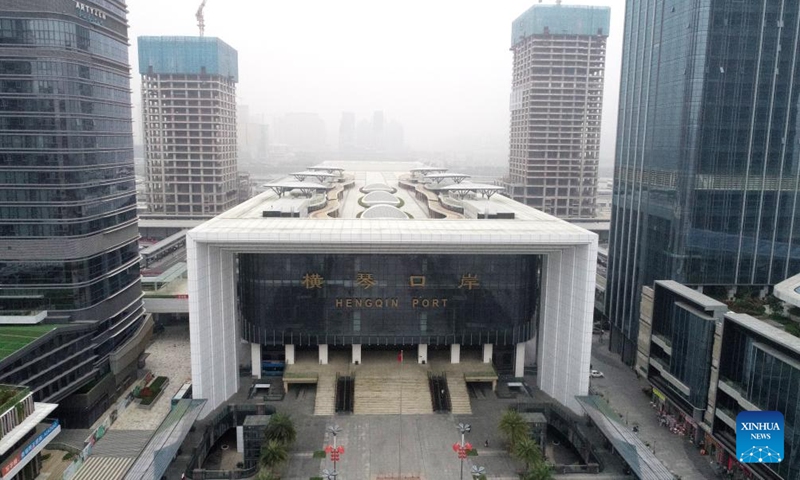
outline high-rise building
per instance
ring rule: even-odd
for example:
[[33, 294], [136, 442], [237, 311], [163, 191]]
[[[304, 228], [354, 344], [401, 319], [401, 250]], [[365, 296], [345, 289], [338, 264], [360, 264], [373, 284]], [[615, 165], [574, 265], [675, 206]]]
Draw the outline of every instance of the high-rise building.
[[339, 152], [344, 153], [353, 152], [356, 147], [356, 127], [355, 114], [352, 112], [342, 112], [339, 129]]
[[148, 215], [190, 218], [209, 218], [219, 214], [237, 204], [237, 143], [235, 86], [238, 80], [238, 52], [217, 37], [138, 37], [139, 67], [142, 78], [142, 104], [145, 150]]
[[71, 403], [73, 425], [90, 424], [108, 405], [117, 387], [135, 377], [136, 363], [148, 327], [143, 310], [140, 277], [132, 135], [126, 6], [123, 0], [56, 2], [48, 0], [27, 0], [23, 2], [4, 2], [0, 10], [0, 323], [26, 326], [18, 333], [5, 326], [0, 335], [14, 340], [12, 349], [4, 348], [0, 362], [0, 378], [29, 386], [35, 401], [58, 402], [93, 380], [99, 381], [90, 393]]
[[610, 8], [604, 7], [549, 5], [534, 5], [512, 23], [513, 79], [510, 105], [511, 117], [508, 192], [516, 200], [561, 218], [594, 217], [596, 213], [596, 196], [606, 47], [610, 18]]
[[796, 2], [732, 2], [708, 0], [667, 5], [627, 0], [610, 239], [606, 311], [612, 324], [610, 348], [631, 364], [636, 355], [641, 287], [659, 279], [671, 279], [690, 286], [725, 286], [732, 292], [737, 286], [766, 287], [800, 271], [800, 219], [798, 215], [798, 181], [800, 177], [800, 142], [798, 116], [800, 58], [800, 5]]

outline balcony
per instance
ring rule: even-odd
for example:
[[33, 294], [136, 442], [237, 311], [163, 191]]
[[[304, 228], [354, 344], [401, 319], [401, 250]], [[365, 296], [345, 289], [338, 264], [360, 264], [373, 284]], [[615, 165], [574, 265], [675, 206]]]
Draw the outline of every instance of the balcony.
[[0, 324], [8, 324], [25, 325], [40, 324], [48, 315], [48, 310], [2, 310], [0, 313]]

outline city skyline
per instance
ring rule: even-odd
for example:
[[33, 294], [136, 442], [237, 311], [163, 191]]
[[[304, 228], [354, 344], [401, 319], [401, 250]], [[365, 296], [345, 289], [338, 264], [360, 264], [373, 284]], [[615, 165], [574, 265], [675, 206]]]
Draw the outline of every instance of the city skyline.
[[[310, 112], [319, 114], [325, 122], [329, 147], [335, 151], [341, 112], [352, 111], [359, 117], [367, 117], [379, 109], [405, 126], [405, 144], [415, 151], [489, 151], [492, 162], [505, 167], [508, 157], [509, 100], [513, 57], [509, 49], [512, 21], [536, 2], [516, 0], [498, 5], [466, 5], [447, 2], [430, 5], [420, 2], [391, 7], [356, 1], [336, 5], [320, 3], [309, 5], [220, 3], [210, 0], [205, 8], [205, 35], [223, 38], [240, 52], [241, 76], [238, 103], [248, 105], [253, 114], [263, 114], [269, 124], [286, 113]], [[141, 35], [198, 35], [194, 14], [200, 1], [182, 0], [168, 3], [140, 2], [129, 5], [132, 40]], [[611, 27], [604, 104], [616, 105], [621, 48], [623, 4], [621, 0], [588, 0], [563, 2], [611, 7]], [[616, 133], [615, 109], [609, 107], [604, 115], [601, 148], [601, 167], [611, 167]], [[134, 98], [138, 98], [139, 81], [133, 78]], [[140, 123], [141, 111], [134, 109], [134, 123]], [[253, 42], [255, 30], [262, 36]], [[138, 67], [132, 54], [133, 70]]]

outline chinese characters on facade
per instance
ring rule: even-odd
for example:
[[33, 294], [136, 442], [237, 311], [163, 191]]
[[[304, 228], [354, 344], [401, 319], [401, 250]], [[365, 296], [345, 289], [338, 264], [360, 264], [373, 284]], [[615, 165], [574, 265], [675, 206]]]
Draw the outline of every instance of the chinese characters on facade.
[[[321, 289], [325, 281], [324, 277], [317, 273], [306, 273], [302, 279], [302, 285], [307, 289]], [[463, 289], [472, 290], [480, 287], [480, 282], [477, 274], [467, 273], [462, 275], [456, 288]], [[371, 288], [377, 285], [377, 281], [371, 273], [362, 272], [358, 272], [354, 281], [355, 285], [359, 286], [366, 290]], [[414, 288], [424, 288], [426, 285], [426, 276], [422, 275], [411, 275], [409, 278], [409, 287]]]

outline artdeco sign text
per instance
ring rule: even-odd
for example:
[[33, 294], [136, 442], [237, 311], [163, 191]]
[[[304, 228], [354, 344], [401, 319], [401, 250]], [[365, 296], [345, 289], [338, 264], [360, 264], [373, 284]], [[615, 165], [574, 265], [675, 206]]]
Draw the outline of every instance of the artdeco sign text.
[[[335, 298], [335, 308], [353, 309], [358, 308], [376, 309], [387, 308], [399, 308], [399, 298], [381, 298]], [[448, 300], [447, 298], [414, 297], [411, 300], [411, 308], [446, 308]], [[325, 283], [324, 277], [317, 273], [308, 273], [303, 276], [302, 284], [307, 290], [322, 289]], [[355, 284], [367, 290], [378, 284], [372, 273], [360, 272], [356, 275]], [[472, 290], [480, 287], [478, 275], [468, 273], [461, 276], [458, 288]], [[411, 275], [409, 279], [409, 287], [423, 289], [426, 285], [426, 277], [422, 275]]]

